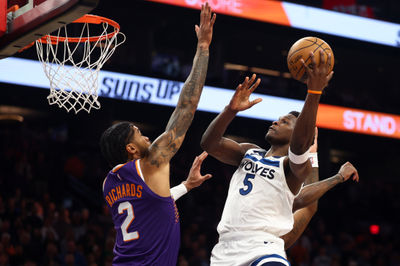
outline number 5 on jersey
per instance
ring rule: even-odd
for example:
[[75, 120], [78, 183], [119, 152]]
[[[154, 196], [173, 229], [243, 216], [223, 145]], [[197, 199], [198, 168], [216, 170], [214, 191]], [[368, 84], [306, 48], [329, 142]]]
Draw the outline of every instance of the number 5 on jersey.
[[123, 237], [124, 242], [135, 240], [139, 238], [139, 234], [138, 231], [130, 232], [127, 231], [130, 225], [135, 218], [132, 205], [127, 201], [126, 201], [119, 204], [118, 209], [119, 214], [123, 214], [126, 209], [127, 215], [124, 221], [121, 226], [121, 229]]
[[241, 195], [246, 195], [251, 192], [251, 191], [253, 187], [253, 185], [249, 179], [254, 179], [255, 177], [255, 175], [253, 174], [246, 174], [246, 175], [243, 181], [244, 185], [246, 186], [245, 189], [243, 188], [242, 187], [239, 191]]

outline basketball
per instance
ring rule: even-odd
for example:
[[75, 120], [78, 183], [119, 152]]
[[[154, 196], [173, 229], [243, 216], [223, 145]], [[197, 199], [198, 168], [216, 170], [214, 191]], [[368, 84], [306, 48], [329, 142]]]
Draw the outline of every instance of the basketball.
[[[287, 58], [287, 62], [289, 70], [293, 78], [304, 83], [306, 82], [307, 78], [307, 73], [300, 59], [303, 59], [306, 64], [311, 68], [313, 68], [311, 61], [310, 52], [314, 53], [315, 60], [318, 65], [320, 61], [320, 54], [319, 50], [322, 49], [327, 57], [330, 54], [331, 54], [330, 68], [328, 74], [332, 71], [334, 64], [334, 57], [333, 52], [330, 46], [323, 40], [319, 38], [315, 37], [305, 37], [300, 39], [293, 44], [290, 49]], [[326, 56], [325, 60], [327, 60]]]

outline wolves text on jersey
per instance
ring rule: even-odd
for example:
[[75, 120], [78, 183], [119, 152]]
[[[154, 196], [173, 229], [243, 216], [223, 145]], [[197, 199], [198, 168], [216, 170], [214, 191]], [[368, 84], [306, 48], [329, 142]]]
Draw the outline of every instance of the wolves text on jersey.
[[267, 167], [264, 166], [266, 165], [260, 164], [256, 164], [258, 163], [248, 160], [243, 160], [239, 166], [239, 168], [241, 168], [246, 172], [254, 174], [257, 174], [263, 177], [266, 177], [270, 179], [273, 179], [274, 177], [275, 170]]

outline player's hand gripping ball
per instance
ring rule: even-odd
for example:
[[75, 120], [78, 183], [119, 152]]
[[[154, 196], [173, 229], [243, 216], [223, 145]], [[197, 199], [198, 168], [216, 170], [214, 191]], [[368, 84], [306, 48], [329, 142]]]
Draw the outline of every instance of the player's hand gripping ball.
[[300, 59], [304, 58], [303, 59], [306, 65], [312, 69], [314, 67], [311, 61], [310, 52], [313, 52], [317, 65], [320, 61], [320, 50], [322, 49], [324, 52], [325, 61], [330, 53], [331, 59], [329, 63], [329, 74], [332, 70], [334, 65], [334, 57], [333, 52], [330, 46], [326, 42], [319, 38], [315, 37], [304, 37], [293, 44], [288, 53], [287, 62], [289, 70], [293, 78], [304, 83], [306, 82], [307, 78], [307, 73]]

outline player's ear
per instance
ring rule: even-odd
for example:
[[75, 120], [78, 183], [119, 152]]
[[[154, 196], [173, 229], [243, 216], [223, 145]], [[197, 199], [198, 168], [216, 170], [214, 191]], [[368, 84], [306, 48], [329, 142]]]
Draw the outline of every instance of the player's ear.
[[129, 157], [131, 157], [138, 152], [138, 150], [133, 143], [128, 143], [126, 146], [126, 150], [128, 153]]

